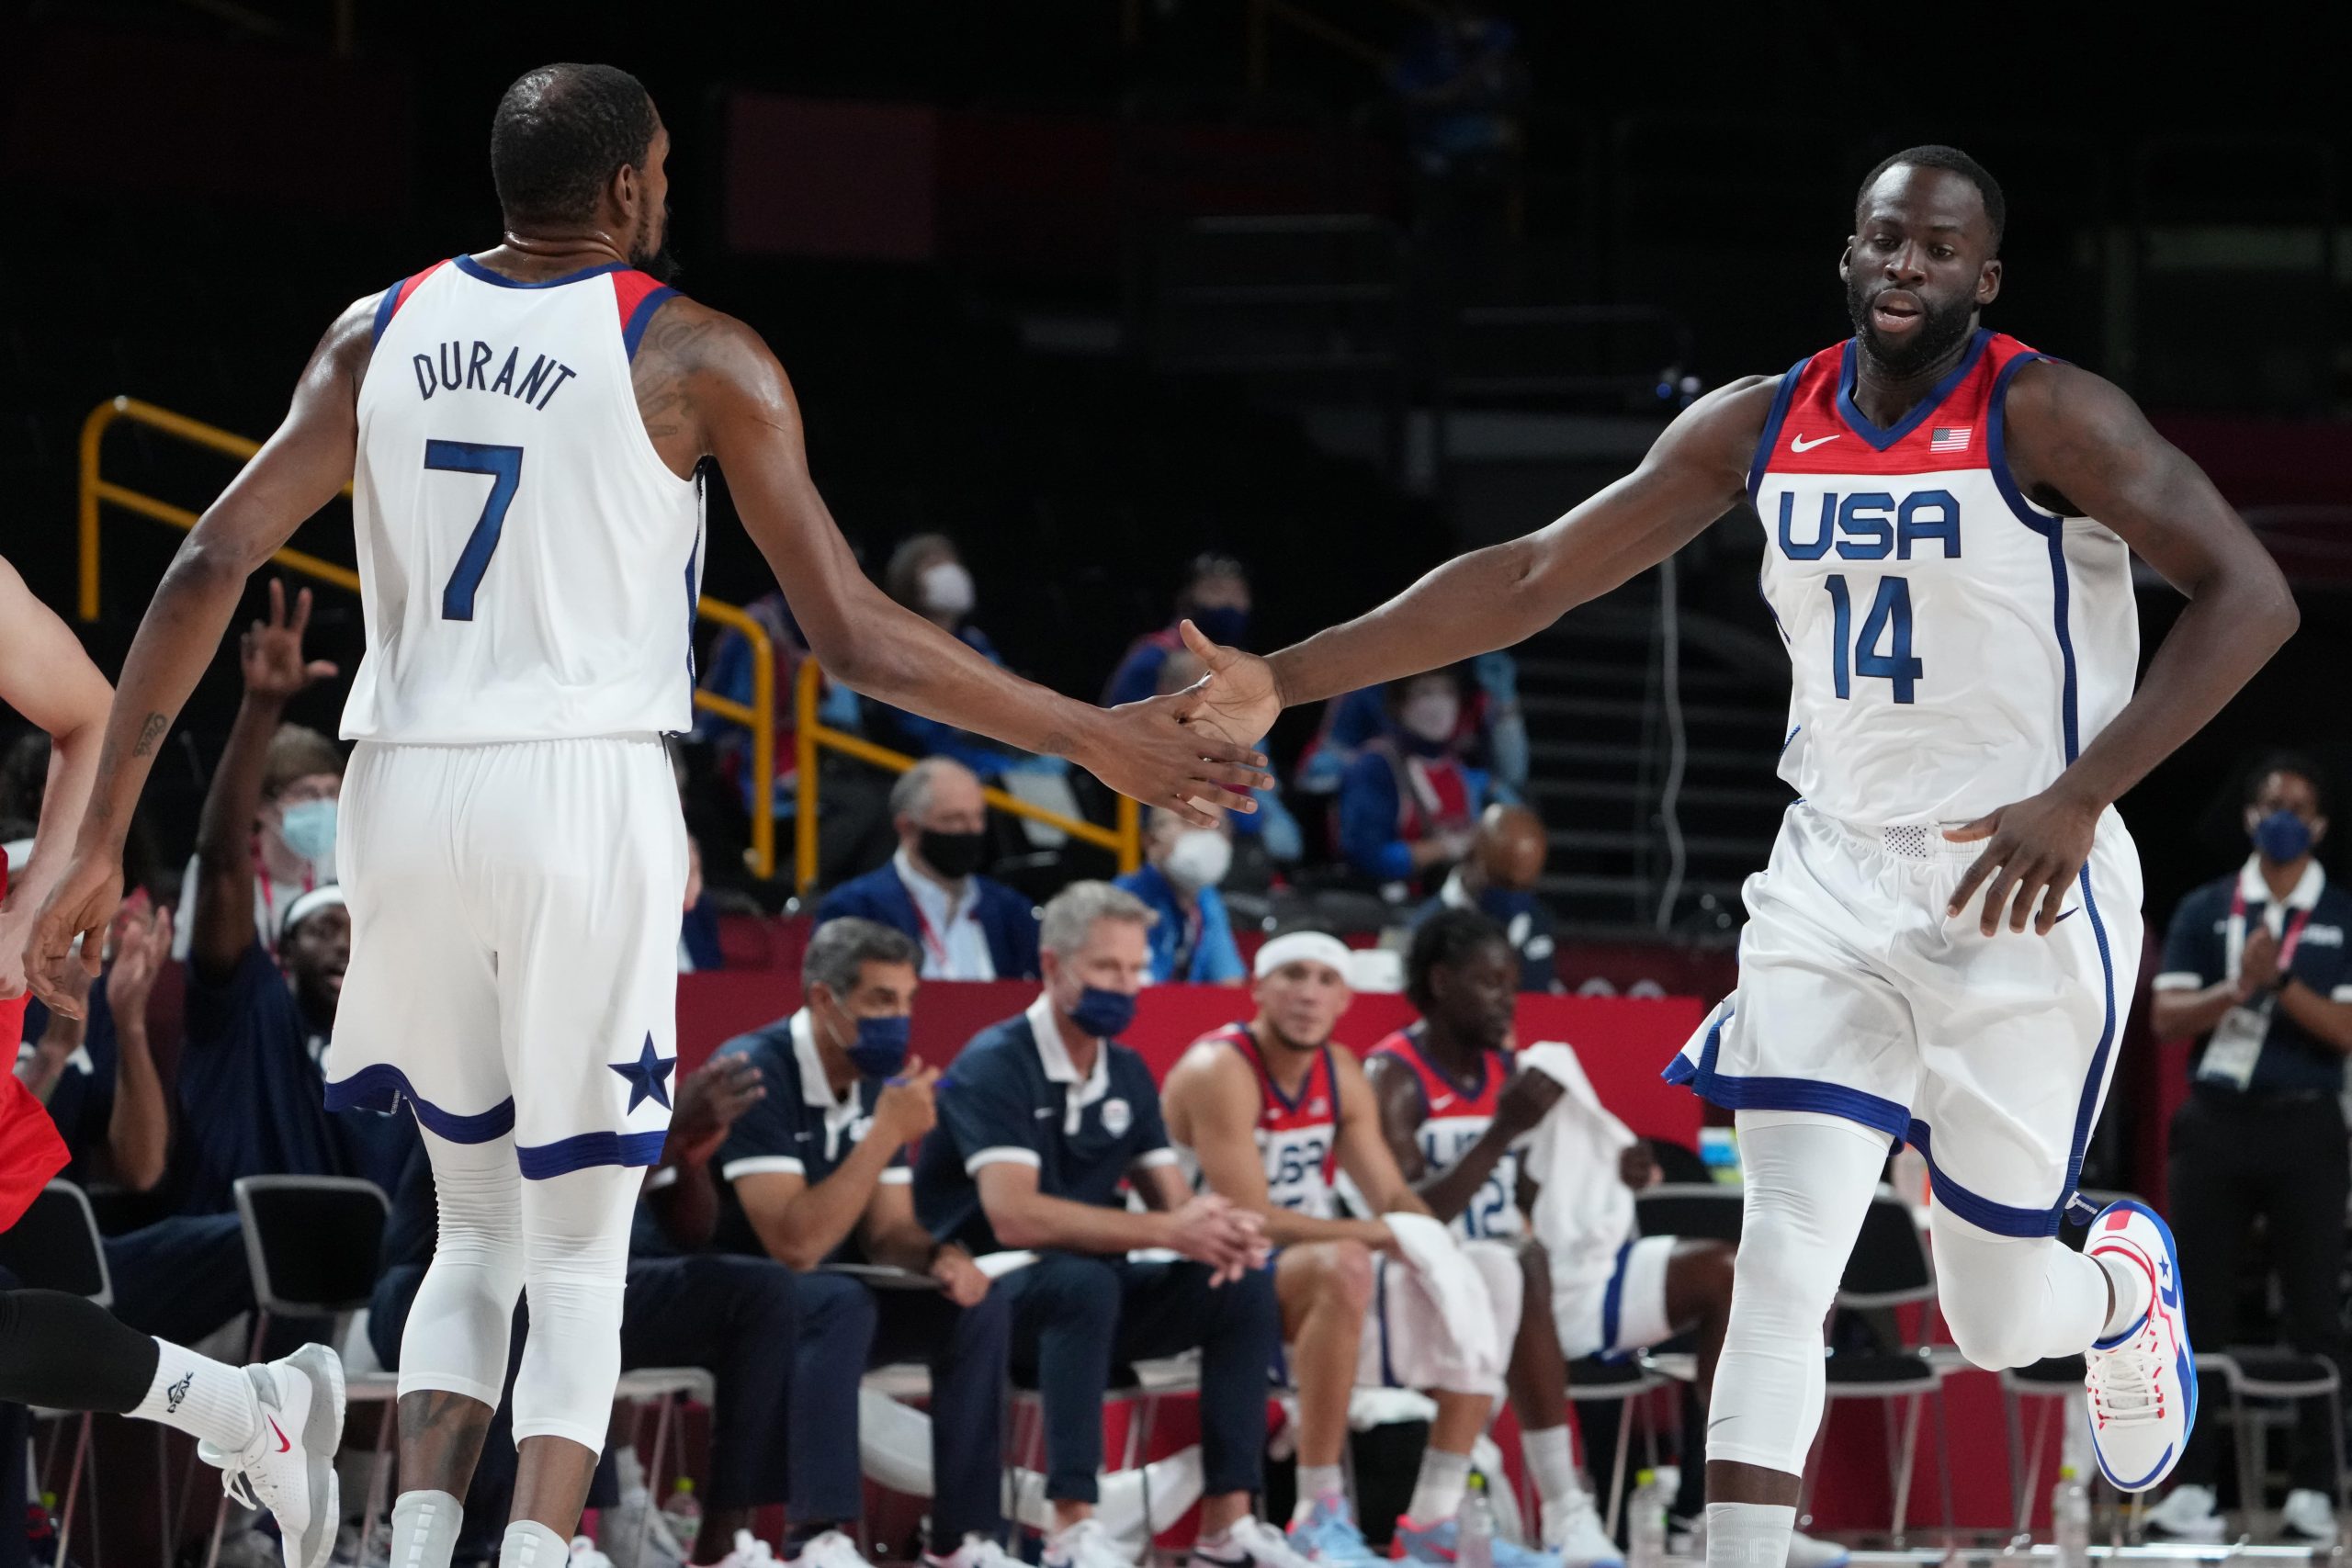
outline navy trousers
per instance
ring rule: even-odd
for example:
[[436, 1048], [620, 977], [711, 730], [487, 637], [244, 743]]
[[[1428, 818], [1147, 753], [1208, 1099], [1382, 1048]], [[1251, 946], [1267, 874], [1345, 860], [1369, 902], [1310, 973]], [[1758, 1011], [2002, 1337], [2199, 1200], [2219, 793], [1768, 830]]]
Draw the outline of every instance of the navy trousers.
[[1200, 1411], [1205, 1494], [1256, 1493], [1261, 1486], [1269, 1371], [1280, 1345], [1280, 1315], [1270, 1268], [1256, 1269], [1236, 1281], [1213, 1289], [1207, 1267], [1189, 1261], [1135, 1263], [1123, 1258], [1051, 1251], [999, 1283], [1015, 1296], [1012, 1360], [1015, 1377], [1035, 1384], [1043, 1404], [1050, 1498], [1092, 1504], [1102, 1457], [1102, 1404], [1114, 1365], [1201, 1348]]
[[801, 1324], [791, 1396], [792, 1430], [827, 1436], [793, 1445], [791, 1515], [796, 1532], [853, 1520], [860, 1513], [862, 1472], [856, 1439], [858, 1384], [867, 1368], [903, 1361], [924, 1362], [930, 1368], [933, 1498], [931, 1515], [933, 1549], [944, 1556], [957, 1549], [966, 1534], [1001, 1539], [1004, 1527], [1001, 1506], [1002, 1409], [1014, 1301], [1001, 1283], [973, 1308], [958, 1308], [941, 1292], [876, 1289], [853, 1277], [818, 1272], [798, 1277]]
[[183, 1345], [194, 1345], [255, 1304], [239, 1215], [229, 1213], [172, 1216], [134, 1231], [106, 1238], [103, 1243], [115, 1295], [113, 1313], [126, 1325], [157, 1337]]

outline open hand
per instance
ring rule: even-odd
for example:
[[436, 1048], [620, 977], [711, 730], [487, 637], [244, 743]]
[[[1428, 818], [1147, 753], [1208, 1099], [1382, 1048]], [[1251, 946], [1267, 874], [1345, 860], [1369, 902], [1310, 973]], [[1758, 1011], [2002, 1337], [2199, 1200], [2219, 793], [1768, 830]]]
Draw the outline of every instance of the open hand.
[[317, 680], [334, 678], [338, 667], [331, 661], [303, 660], [301, 642], [312, 605], [311, 591], [306, 587], [299, 591], [290, 620], [288, 616], [283, 579], [272, 579], [269, 584], [269, 615], [266, 620], [254, 620], [240, 640], [240, 664], [246, 692], [256, 698], [281, 704]]
[[1283, 705], [1271, 666], [1262, 658], [1209, 640], [1188, 618], [1180, 626], [1186, 647], [1201, 660], [1207, 671], [1200, 682], [1175, 695], [1186, 701], [1183, 715], [1188, 723], [1235, 744], [1252, 744], [1268, 733]]
[[1257, 803], [1246, 791], [1272, 785], [1264, 757], [1245, 741], [1226, 739], [1205, 727], [1188, 724], [1184, 716], [1194, 692], [1190, 690], [1109, 708], [1086, 745], [1071, 752], [1072, 759], [1114, 789], [1145, 804], [1165, 807], [1193, 826], [1215, 828], [1218, 820], [1210, 807], [1251, 813]]
[[114, 1018], [142, 1017], [156, 978], [171, 950], [174, 917], [169, 908], [147, 908], [145, 894], [141, 892], [126, 900], [122, 917], [116, 923], [116, 942], [113, 962], [104, 974], [103, 988]]
[[[103, 854], [77, 850], [63, 874], [41, 904], [22, 956], [24, 978], [35, 994], [51, 1011], [74, 1018], [83, 1018], [88, 984], [101, 970], [105, 934], [121, 903], [122, 875], [119, 851]], [[78, 961], [73, 951], [77, 937], [82, 941]]]
[[731, 1053], [715, 1055], [679, 1084], [665, 1146], [664, 1163], [689, 1167], [706, 1165], [724, 1143], [734, 1122], [766, 1095], [758, 1066], [745, 1054]]
[[1964, 874], [1948, 903], [1948, 917], [1959, 916], [1988, 876], [1980, 921], [1981, 935], [1993, 937], [2006, 918], [2012, 932], [2022, 932], [2030, 919], [2038, 934], [2048, 935], [2061, 918], [2063, 902], [2091, 854], [2100, 808], [2053, 787], [2029, 798], [1999, 808], [1970, 823], [1945, 831], [1944, 838], [1954, 842], [1990, 840]]

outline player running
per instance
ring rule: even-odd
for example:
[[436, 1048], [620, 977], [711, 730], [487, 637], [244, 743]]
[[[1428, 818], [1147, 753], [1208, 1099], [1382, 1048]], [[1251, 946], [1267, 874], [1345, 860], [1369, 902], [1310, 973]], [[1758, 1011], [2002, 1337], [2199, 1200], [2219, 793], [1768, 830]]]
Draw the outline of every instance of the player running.
[[[1768, 532], [1762, 586], [1792, 660], [1792, 738], [1780, 772], [1797, 790], [1768, 870], [1748, 882], [1738, 987], [1669, 1072], [1737, 1113], [1747, 1197], [1735, 1299], [1710, 1413], [1708, 1560], [1722, 1568], [1785, 1562], [1804, 1459], [1824, 1407], [1819, 1332], [1892, 1141], [1907, 1138], [1929, 1156], [1942, 1312], [1962, 1351], [1988, 1368], [2086, 1353], [2091, 1434], [2103, 1472], [2129, 1492], [2156, 1486], [2178, 1457], [2196, 1401], [2170, 1236], [2153, 1211], [2127, 1201], [2099, 1215], [2083, 1254], [2055, 1241], [2112, 1066], [2141, 941], [2137, 856], [2111, 803], [2209, 720], [2290, 635], [2299, 616], [2276, 565], [2204, 476], [2109, 382], [1977, 325], [2002, 287], [2000, 186], [1966, 153], [1933, 145], [1894, 154], [1863, 181], [1841, 265], [1855, 334], [1775, 378], [1745, 378], [1702, 399], [1675, 421], [1634, 471], [1542, 531], [1456, 558], [1373, 612], [1261, 660], [1187, 635], [1214, 674], [1195, 710], [1227, 735], [1261, 735], [1279, 708], [1395, 680], [1519, 641], [1669, 555], [1745, 498]], [[2137, 692], [2133, 550], [2188, 599]]]
[[882, 702], [1086, 766], [1114, 788], [1209, 821], [1185, 796], [1228, 802], [1264, 781], [1255, 753], [1184, 728], [1174, 696], [1100, 712], [1014, 678], [892, 601], [863, 575], [810, 480], [792, 388], [756, 333], [666, 287], [666, 130], [640, 84], [613, 67], [565, 64], [528, 72], [502, 98], [490, 149], [506, 231], [498, 246], [440, 263], [350, 306], [318, 345], [281, 426], [201, 520], [166, 573], [129, 654], [76, 857], [43, 911], [29, 961], [43, 996], [70, 1008], [59, 974], [75, 933], [102, 931], [119, 900], [123, 833], [161, 738], [215, 649], [250, 572], [350, 479], [368, 642], [341, 728], [355, 742], [336, 856], [349, 892], [353, 954], [326, 1069], [331, 1107], [413, 1105], [435, 1170], [441, 1239], [402, 1340], [401, 1475], [390, 1552], [411, 1568], [447, 1568], [466, 1485], [503, 1379], [512, 1308], [527, 1290], [531, 1327], [513, 1393], [520, 1466], [503, 1562], [561, 1563], [610, 1418], [631, 1205], [665, 1134], [674, 1060], [674, 945], [688, 852], [664, 738], [689, 728], [706, 458], [716, 461], [818, 657], [834, 676]]

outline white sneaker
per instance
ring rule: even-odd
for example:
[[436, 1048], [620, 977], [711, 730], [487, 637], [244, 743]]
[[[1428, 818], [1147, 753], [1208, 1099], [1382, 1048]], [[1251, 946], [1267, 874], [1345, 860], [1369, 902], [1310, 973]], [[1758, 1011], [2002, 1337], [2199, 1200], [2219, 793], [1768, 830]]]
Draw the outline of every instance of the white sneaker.
[[[1840, 1568], [1851, 1560], [1851, 1550], [1838, 1543], [1813, 1538], [1792, 1529], [1785, 1568]], [[1705, 1521], [1702, 1514], [1684, 1529], [1669, 1529], [1668, 1555], [1704, 1562], [1706, 1555]]]
[[1213, 1548], [1197, 1541], [1190, 1554], [1191, 1562], [1223, 1568], [1244, 1568], [1252, 1563], [1267, 1568], [1315, 1568], [1310, 1560], [1292, 1547], [1284, 1532], [1252, 1516], [1246, 1516], [1230, 1525], [1222, 1542]]
[[2115, 1337], [2096, 1341], [2086, 1355], [2088, 1416], [2095, 1452], [2103, 1474], [2120, 1492], [2141, 1494], [2158, 1486], [2177, 1461], [2195, 1417], [2198, 1388], [2180, 1298], [2176, 1247], [2167, 1225], [2153, 1210], [2134, 1200], [2120, 1200], [2106, 1208], [2093, 1222], [2086, 1255], [2145, 1271], [2149, 1283], [2148, 1311]]
[[573, 1538], [570, 1543], [569, 1568], [613, 1568], [611, 1561], [588, 1536], [581, 1535]]
[[1026, 1568], [1019, 1560], [1009, 1554], [995, 1539], [967, 1533], [956, 1552], [944, 1557], [928, 1551], [922, 1555], [922, 1562], [929, 1568]]
[[278, 1521], [285, 1568], [324, 1568], [335, 1544], [340, 1519], [339, 1483], [334, 1461], [340, 1444], [345, 1411], [345, 1385], [341, 1363], [334, 1351], [322, 1344], [308, 1344], [280, 1360], [244, 1369], [256, 1392], [259, 1431], [243, 1451], [234, 1453], [199, 1443], [198, 1457], [223, 1471], [223, 1489], [245, 1506], [268, 1509]]
[[1041, 1568], [1136, 1568], [1110, 1532], [1096, 1517], [1090, 1516], [1045, 1539]]
[[1543, 1505], [1541, 1511], [1542, 1540], [1545, 1551], [1557, 1553], [1563, 1568], [1621, 1568], [1623, 1558], [1603, 1528], [1592, 1494], [1580, 1491]]
[[798, 1553], [787, 1561], [796, 1568], [871, 1568], [850, 1537], [838, 1529], [828, 1529], [804, 1542]]
[[2152, 1531], [2167, 1539], [2201, 1542], [2217, 1542], [2223, 1539], [2225, 1529], [2223, 1517], [2217, 1511], [2214, 1487], [2186, 1483], [2175, 1486], [2165, 1497], [2146, 1511], [2143, 1522]]
[[641, 1486], [624, 1494], [621, 1503], [600, 1515], [598, 1545], [614, 1568], [685, 1568], [690, 1555], [690, 1543], [679, 1543], [667, 1517], [655, 1506], [649, 1491]]
[[2324, 1492], [2308, 1488], [2290, 1491], [2282, 1508], [2282, 1526], [2289, 1532], [2304, 1540], [2325, 1542], [2335, 1540], [2337, 1532], [2333, 1499]]
[[778, 1561], [768, 1542], [746, 1529], [739, 1529], [734, 1533], [731, 1549], [716, 1568], [775, 1568]]

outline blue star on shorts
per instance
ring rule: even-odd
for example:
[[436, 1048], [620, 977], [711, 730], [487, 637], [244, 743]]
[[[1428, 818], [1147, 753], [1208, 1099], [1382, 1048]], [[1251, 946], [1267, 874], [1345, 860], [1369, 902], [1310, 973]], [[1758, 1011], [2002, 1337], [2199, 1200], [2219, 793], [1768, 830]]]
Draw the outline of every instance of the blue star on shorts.
[[649, 1031], [639, 1058], [633, 1063], [608, 1063], [609, 1068], [628, 1080], [630, 1086], [630, 1096], [628, 1110], [632, 1112], [649, 1098], [666, 1110], [673, 1106], [666, 1086], [675, 1066], [676, 1057], [658, 1057]]

